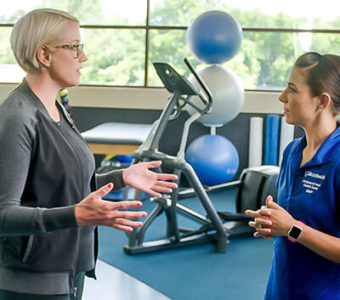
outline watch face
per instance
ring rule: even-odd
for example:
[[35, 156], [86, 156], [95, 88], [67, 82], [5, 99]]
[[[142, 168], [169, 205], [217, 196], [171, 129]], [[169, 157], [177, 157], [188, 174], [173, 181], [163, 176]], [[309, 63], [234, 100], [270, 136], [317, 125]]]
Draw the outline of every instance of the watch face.
[[289, 233], [289, 236], [293, 238], [294, 239], [298, 239], [298, 238], [300, 235], [302, 231], [302, 229], [294, 225], [294, 227], [293, 225]]

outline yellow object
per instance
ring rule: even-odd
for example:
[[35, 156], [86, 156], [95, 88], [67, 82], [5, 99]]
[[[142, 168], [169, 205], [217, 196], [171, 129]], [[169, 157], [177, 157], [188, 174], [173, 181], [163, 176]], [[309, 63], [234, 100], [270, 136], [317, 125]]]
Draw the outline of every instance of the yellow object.
[[61, 97], [66, 97], [68, 94], [68, 89], [63, 89], [59, 91], [60, 98]]

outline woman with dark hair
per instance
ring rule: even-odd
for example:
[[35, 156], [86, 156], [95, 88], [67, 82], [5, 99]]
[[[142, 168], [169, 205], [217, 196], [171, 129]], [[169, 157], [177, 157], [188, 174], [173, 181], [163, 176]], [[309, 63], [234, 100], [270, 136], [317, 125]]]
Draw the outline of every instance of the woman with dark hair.
[[274, 257], [266, 292], [265, 299], [285, 300], [290, 299], [340, 299], [340, 129], [336, 121], [336, 116], [340, 109], [340, 56], [334, 55], [323, 55], [313, 52], [308, 52], [298, 58], [291, 72], [287, 87], [279, 97], [284, 106], [284, 113], [287, 123], [302, 126], [306, 135], [291, 142], [285, 149], [280, 173], [277, 181], [278, 193], [278, 203], [273, 202], [272, 196], [268, 196], [266, 206], [257, 211], [249, 210], [245, 212], [256, 219], [249, 224], [256, 229], [255, 236], [270, 239], [274, 238]]

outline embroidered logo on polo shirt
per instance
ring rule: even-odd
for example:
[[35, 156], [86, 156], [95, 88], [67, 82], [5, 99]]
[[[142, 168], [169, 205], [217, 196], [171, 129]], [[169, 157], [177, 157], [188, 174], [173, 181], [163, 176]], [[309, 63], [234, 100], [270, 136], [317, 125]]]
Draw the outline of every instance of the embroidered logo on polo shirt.
[[321, 175], [317, 173], [314, 173], [310, 171], [306, 171], [305, 173], [305, 177], [309, 177], [307, 176], [323, 180], [325, 179], [325, 175]]
[[[327, 176], [316, 173], [310, 171], [306, 171], [304, 177], [305, 175], [305, 179], [303, 179], [303, 185], [306, 189], [306, 193], [308, 193], [310, 194], [319, 189], [321, 185], [323, 180], [325, 180], [326, 177]], [[307, 179], [307, 177], [312, 177], [309, 179]]]

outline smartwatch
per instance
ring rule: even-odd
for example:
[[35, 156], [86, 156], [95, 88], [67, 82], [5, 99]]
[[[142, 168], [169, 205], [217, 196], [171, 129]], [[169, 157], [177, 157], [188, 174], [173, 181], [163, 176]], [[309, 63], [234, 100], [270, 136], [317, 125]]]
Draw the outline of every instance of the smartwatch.
[[299, 221], [296, 221], [289, 230], [288, 233], [288, 239], [292, 242], [296, 242], [299, 238], [302, 232], [305, 225], [303, 222]]

